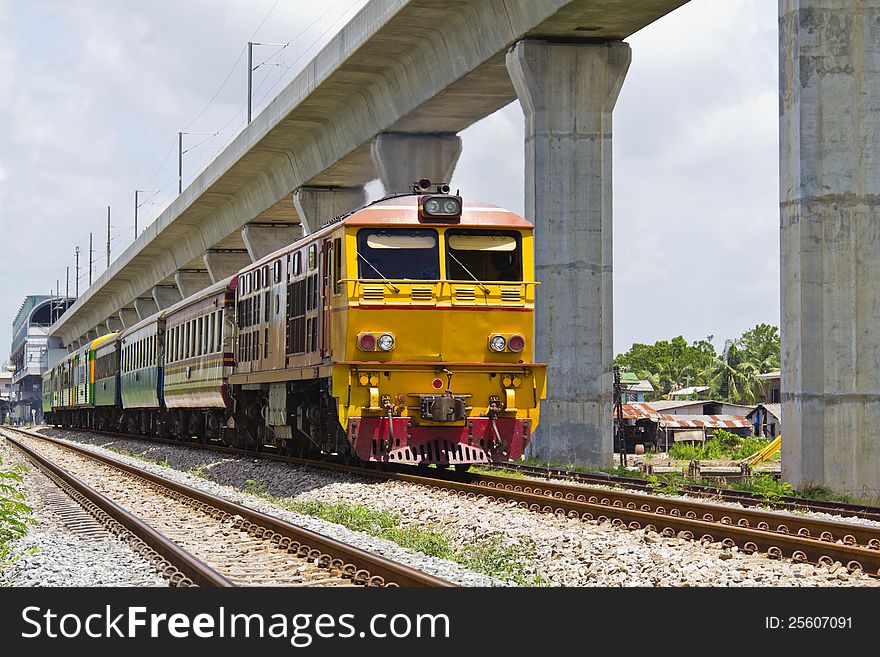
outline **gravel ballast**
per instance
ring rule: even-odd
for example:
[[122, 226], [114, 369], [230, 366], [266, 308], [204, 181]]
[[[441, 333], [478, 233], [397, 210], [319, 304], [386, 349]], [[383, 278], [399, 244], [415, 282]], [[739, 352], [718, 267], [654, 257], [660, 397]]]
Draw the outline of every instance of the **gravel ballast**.
[[19, 488], [26, 494], [26, 503], [33, 508], [33, 518], [37, 521], [27, 535], [13, 542], [14, 552], [24, 556], [0, 571], [0, 586], [27, 587], [61, 586], [120, 587], [157, 587], [168, 586], [168, 582], [125, 544], [107, 532], [96, 531], [85, 514], [74, 524], [58, 515], [56, 504], [49, 503], [46, 495], [63, 495], [36, 467], [29, 463], [15, 450], [0, 439], [0, 453], [5, 467], [17, 463], [24, 463], [29, 470]]
[[[245, 457], [235, 457], [215, 451], [149, 442], [145, 440], [44, 429], [45, 434], [67, 439], [186, 484], [253, 507], [464, 585], [484, 585], [498, 582], [448, 561], [426, 556], [381, 539], [286, 510], [261, 497], [244, 492], [255, 488], [272, 496], [304, 502], [312, 500], [334, 503], [362, 504], [370, 508], [397, 514], [403, 527], [440, 528], [456, 550], [468, 551], [473, 546], [493, 541], [521, 556], [524, 573], [539, 583], [561, 586], [879, 586], [880, 582], [860, 573], [849, 574], [839, 563], [827, 568], [772, 559], [756, 554], [750, 555], [715, 544], [702, 544], [643, 531], [621, 530], [610, 525], [537, 513], [484, 499], [468, 500], [408, 483], [375, 480], [360, 476]], [[173, 469], [106, 450], [103, 446], [148, 459], [170, 463]]]

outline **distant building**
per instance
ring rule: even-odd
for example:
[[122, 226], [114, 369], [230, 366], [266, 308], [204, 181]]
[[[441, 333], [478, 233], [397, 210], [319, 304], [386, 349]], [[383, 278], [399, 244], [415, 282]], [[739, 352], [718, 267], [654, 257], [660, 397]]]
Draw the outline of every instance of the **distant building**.
[[712, 400], [660, 400], [649, 403], [655, 410], [661, 413], [671, 415], [726, 415], [745, 416], [754, 409], [754, 405], [742, 405]]
[[[634, 452], [636, 444], [651, 445], [657, 449], [666, 450], [675, 442], [703, 442], [718, 428], [744, 437], [751, 434], [752, 426], [743, 413], [704, 413], [693, 406], [704, 402], [694, 402], [691, 407], [682, 406], [672, 407], [667, 405], [682, 402], [651, 402], [622, 404], [623, 431], [628, 452]], [[685, 410], [692, 411], [685, 413], [669, 413], [670, 409], [678, 411]], [[733, 408], [752, 410], [752, 408], [727, 405]], [[615, 422], [620, 421], [615, 412]], [[719, 401], [707, 403], [719, 405]]]
[[757, 378], [762, 381], [763, 392], [761, 401], [776, 404], [781, 403], [781, 371], [759, 374]]
[[637, 376], [630, 372], [622, 372], [620, 376], [621, 388], [621, 399], [622, 403], [640, 402], [645, 402], [645, 395], [654, 391], [652, 384], [646, 380], [639, 380]]
[[48, 366], [66, 353], [57, 339], [50, 339], [48, 334], [51, 326], [73, 303], [76, 299], [55, 297], [44, 295], [32, 295], [25, 298], [12, 324], [12, 341], [10, 359], [13, 366], [12, 387], [12, 398], [10, 402], [9, 420], [15, 423], [31, 422], [35, 417], [38, 422], [42, 421], [41, 393], [42, 377]]
[[13, 396], [13, 374], [12, 367], [0, 369], [0, 423], [5, 423], [10, 409]]
[[780, 435], [782, 431], [782, 405], [778, 403], [760, 403], [746, 416], [752, 425], [753, 429], [755, 435], [772, 439]]

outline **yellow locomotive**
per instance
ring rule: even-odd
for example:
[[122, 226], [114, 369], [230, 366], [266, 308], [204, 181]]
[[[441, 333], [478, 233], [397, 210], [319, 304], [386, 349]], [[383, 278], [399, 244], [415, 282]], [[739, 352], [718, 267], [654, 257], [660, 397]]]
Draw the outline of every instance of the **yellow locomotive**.
[[534, 362], [534, 296], [533, 225], [509, 211], [482, 203], [466, 203], [442, 186], [437, 194], [419, 193], [386, 198], [352, 213], [239, 272], [237, 291], [239, 326], [235, 373], [229, 379], [240, 408], [234, 420], [249, 433], [264, 432], [255, 442], [280, 444], [305, 439], [316, 450], [342, 452], [350, 449], [360, 460], [465, 465], [520, 457], [539, 420], [539, 402], [545, 395], [545, 366]]
[[[115, 403], [85, 405], [46, 404], [46, 418], [65, 426], [123, 429], [139, 433], [213, 439], [258, 450], [269, 446], [288, 453], [335, 453], [363, 461], [461, 466], [519, 458], [539, 421], [539, 401], [545, 397], [545, 365], [534, 363], [534, 296], [533, 224], [509, 211], [483, 203], [465, 202], [442, 184], [431, 194], [429, 181], [420, 181], [413, 193], [385, 198], [344, 216], [241, 270], [238, 274], [140, 322], [101, 347], [105, 359], [117, 358]], [[49, 381], [59, 392], [65, 379], [50, 372]], [[109, 359], [99, 371], [113, 371]], [[93, 344], [88, 354], [100, 355]]]

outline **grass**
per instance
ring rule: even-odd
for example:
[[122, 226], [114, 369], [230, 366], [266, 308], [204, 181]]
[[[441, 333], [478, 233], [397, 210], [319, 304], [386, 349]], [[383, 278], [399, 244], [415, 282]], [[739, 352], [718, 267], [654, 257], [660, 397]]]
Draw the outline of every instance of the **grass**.
[[29, 525], [35, 523], [31, 515], [33, 509], [24, 502], [25, 498], [24, 494], [18, 487], [28, 469], [21, 465], [16, 465], [10, 468], [3, 468], [0, 459], [0, 568], [9, 565], [21, 557], [23, 553], [16, 553], [11, 543], [27, 533]]
[[210, 478], [207, 471], [207, 467], [203, 464], [190, 468], [187, 472], [193, 475], [202, 479], [209, 480]]
[[266, 483], [250, 479], [245, 482], [244, 491], [259, 496], [289, 510], [344, 526], [349, 529], [387, 540], [420, 553], [452, 561], [474, 571], [522, 586], [547, 586], [550, 582], [539, 573], [534, 572], [535, 545], [530, 539], [513, 545], [504, 545], [501, 538], [496, 536], [459, 548], [453, 547], [450, 535], [440, 527], [432, 525], [418, 526], [402, 526], [399, 514], [370, 508], [364, 505], [339, 502], [333, 503], [315, 500], [302, 502], [289, 498], [278, 498], [268, 493]]

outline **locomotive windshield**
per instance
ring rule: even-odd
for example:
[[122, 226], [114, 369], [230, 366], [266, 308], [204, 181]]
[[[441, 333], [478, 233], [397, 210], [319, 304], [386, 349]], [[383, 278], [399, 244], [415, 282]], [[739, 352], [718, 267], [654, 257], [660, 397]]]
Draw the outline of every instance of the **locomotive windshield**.
[[358, 232], [359, 279], [422, 280], [436, 280], [440, 278], [438, 235], [435, 230], [425, 229], [364, 229]]
[[522, 281], [521, 235], [514, 231], [446, 230], [447, 260], [446, 267], [449, 280], [509, 281]]

